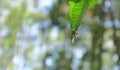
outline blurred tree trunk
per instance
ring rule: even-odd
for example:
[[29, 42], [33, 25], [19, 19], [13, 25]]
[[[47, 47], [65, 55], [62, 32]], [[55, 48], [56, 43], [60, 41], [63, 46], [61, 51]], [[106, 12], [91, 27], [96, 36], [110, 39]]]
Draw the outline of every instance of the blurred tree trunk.
[[[103, 5], [104, 1], [103, 0], [102, 4], [97, 4], [94, 8], [90, 9], [93, 11], [89, 13], [93, 15], [90, 16], [94, 19], [90, 19], [94, 22], [93, 23], [89, 22], [91, 24], [87, 24], [87, 25], [90, 30], [92, 34], [92, 46], [91, 51], [86, 52], [83, 57], [82, 59], [82, 63], [84, 62], [84, 60], [85, 60], [90, 56], [91, 56], [90, 65], [90, 70], [101, 70], [102, 66], [102, 59], [103, 47], [102, 49], [103, 43], [103, 38], [105, 30], [104, 25], [105, 17], [106, 15], [103, 9]], [[79, 68], [80, 69], [82, 69], [82, 65], [84, 64], [82, 64], [81, 64]], [[96, 19], [98, 20], [100, 21], [96, 21]]]
[[[102, 25], [97, 24], [92, 26], [95, 26], [93, 27], [94, 29], [93, 30], [92, 32], [93, 36], [92, 41], [92, 45], [91, 58], [92, 56], [91, 63], [91, 70], [101, 70], [102, 64], [102, 50], [103, 38], [104, 30], [104, 26]], [[94, 28], [94, 27], [95, 27], [96, 28]]]
[[56, 63], [57, 65], [55, 70], [72, 70], [71, 65], [72, 61], [72, 57], [68, 58], [68, 56], [67, 58], [64, 51], [63, 51], [59, 53], [60, 57], [56, 60]]
[[[93, 13], [94, 15], [92, 16], [100, 20], [100, 23], [99, 21], [95, 23], [94, 22], [91, 28], [92, 36], [92, 44], [91, 57], [92, 57], [91, 60], [91, 65], [90, 63], [91, 67], [91, 70], [101, 70], [102, 66], [102, 54], [103, 50], [102, 52], [103, 48], [102, 50], [103, 41], [104, 31], [105, 31], [104, 24], [105, 14], [103, 10], [103, 5], [96, 5], [94, 9], [93, 8]], [[98, 18], [95, 16], [100, 16]], [[103, 2], [104, 4], [104, 1]]]
[[[120, 66], [120, 37], [116, 37], [118, 36], [116, 35], [118, 30], [115, 26], [114, 22], [113, 24], [113, 34], [114, 44], [116, 47], [116, 53], [118, 54], [118, 58], [117, 65]], [[119, 28], [119, 30], [120, 30], [120, 29]], [[120, 70], [120, 67], [119, 68]]]
[[[118, 54], [118, 61], [117, 61], [117, 64], [119, 66], [119, 70], [120, 70], [120, 36], [118, 32], [120, 32], [120, 26], [117, 25], [115, 21], [117, 19], [117, 20], [120, 20], [118, 19], [119, 16], [118, 15], [119, 14], [119, 11], [117, 11], [118, 8], [119, 6], [118, 4], [119, 4], [119, 1], [117, 0], [115, 1], [114, 2], [112, 0], [110, 0], [111, 1], [111, 8], [110, 8], [110, 12], [109, 11], [110, 18], [113, 24], [113, 41], [114, 41], [114, 45], [116, 47], [116, 53]], [[116, 11], [117, 11], [117, 12]], [[117, 14], [117, 15], [116, 14]], [[117, 26], [118, 26], [118, 27]]]

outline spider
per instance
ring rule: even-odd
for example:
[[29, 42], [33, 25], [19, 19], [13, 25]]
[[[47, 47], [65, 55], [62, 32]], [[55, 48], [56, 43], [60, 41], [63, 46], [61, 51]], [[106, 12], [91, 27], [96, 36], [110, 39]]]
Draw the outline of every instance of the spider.
[[77, 33], [78, 34], [74, 29], [72, 32], [72, 40], [73, 44], [76, 37]]

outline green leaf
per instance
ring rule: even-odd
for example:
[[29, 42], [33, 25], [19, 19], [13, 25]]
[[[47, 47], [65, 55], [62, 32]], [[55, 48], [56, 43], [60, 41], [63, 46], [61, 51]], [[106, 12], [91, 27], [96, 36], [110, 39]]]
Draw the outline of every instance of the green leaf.
[[70, 0], [69, 3], [70, 6], [69, 13], [70, 24], [72, 31], [76, 31], [78, 28], [80, 24], [80, 22], [83, 16], [87, 9], [88, 9], [95, 5], [99, 0]]

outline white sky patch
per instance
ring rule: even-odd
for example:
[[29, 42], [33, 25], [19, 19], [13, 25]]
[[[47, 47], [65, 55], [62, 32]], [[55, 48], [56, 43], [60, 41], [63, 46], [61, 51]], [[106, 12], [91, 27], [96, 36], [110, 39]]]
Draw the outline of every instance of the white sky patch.
[[59, 26], [58, 28], [57, 26], [53, 28], [50, 34], [50, 38], [53, 40], [57, 39], [59, 35]]
[[25, 59], [24, 59], [23, 55], [17, 54], [19, 55], [15, 55], [13, 58], [13, 62], [15, 65], [15, 70], [24, 70]]
[[50, 7], [52, 6], [54, 2], [53, 1], [55, 0], [40, 0], [40, 5], [39, 6], [43, 8]]
[[36, 7], [38, 8], [34, 7], [34, 0], [27, 0], [27, 6], [29, 11], [34, 13], [38, 12], [37, 13], [40, 11], [43, 12], [47, 14], [52, 7], [56, 1], [57, 0], [38, 0], [38, 7]]
[[8, 35], [9, 31], [10, 30], [6, 27], [4, 28], [0, 31], [0, 36], [5, 37]]
[[81, 59], [83, 55], [85, 52], [85, 50], [83, 49], [74, 49], [74, 55], [76, 59]]
[[38, 60], [39, 58], [40, 53], [41, 51], [40, 52], [41, 48], [39, 46], [35, 46], [34, 49], [33, 56], [33, 60]]
[[54, 61], [53, 61], [52, 57], [47, 57], [49, 58], [46, 58], [45, 64], [48, 66], [52, 66]]
[[39, 32], [39, 24], [35, 24], [31, 27], [30, 31], [29, 35], [30, 33], [30, 36], [37, 36]]
[[6, 9], [2, 11], [2, 15], [6, 17], [9, 13], [9, 11], [10, 10]]
[[107, 46], [109, 48], [114, 48], [114, 44], [112, 40], [108, 40], [105, 44], [105, 46]]
[[106, 0], [105, 5], [106, 8], [110, 8], [111, 6], [111, 4], [109, 0]]
[[106, 20], [104, 26], [107, 28], [111, 28], [113, 26], [112, 21], [108, 20]]
[[9, 0], [10, 5], [13, 7], [19, 7], [21, 4], [21, 0]]
[[56, 1], [57, 0], [40, 0], [39, 3], [39, 8], [40, 8], [42, 12], [46, 13], [50, 12], [49, 11], [52, 7]]
[[4, 51], [1, 47], [0, 50], [0, 55], [4, 54]]

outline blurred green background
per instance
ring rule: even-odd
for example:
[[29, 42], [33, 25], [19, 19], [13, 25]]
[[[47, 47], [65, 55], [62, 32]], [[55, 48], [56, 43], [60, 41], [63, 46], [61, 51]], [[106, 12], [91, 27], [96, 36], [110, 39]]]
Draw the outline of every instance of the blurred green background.
[[68, 11], [69, 13], [69, 7], [68, 0], [0, 0], [0, 70], [120, 70], [120, 0], [102, 0], [92, 8], [90, 9], [85, 13], [80, 26], [77, 32], [78, 32], [74, 45], [71, 41], [71, 32], [69, 22]]

